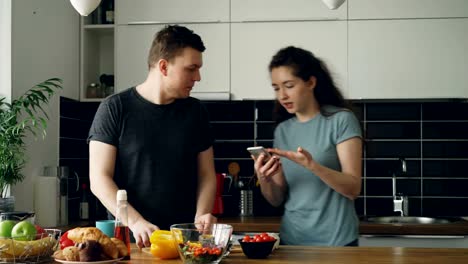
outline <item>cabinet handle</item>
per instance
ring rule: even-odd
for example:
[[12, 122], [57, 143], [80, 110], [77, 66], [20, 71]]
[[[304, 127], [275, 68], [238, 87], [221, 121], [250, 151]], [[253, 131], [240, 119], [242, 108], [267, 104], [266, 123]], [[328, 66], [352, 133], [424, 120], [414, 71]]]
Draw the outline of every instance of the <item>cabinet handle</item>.
[[400, 238], [417, 238], [436, 239], [464, 239], [465, 237], [466, 236], [458, 235], [361, 235], [362, 237], [369, 238], [381, 238], [385, 237], [389, 238], [393, 237]]
[[[337, 18], [314, 18], [294, 19], [290, 19], [284, 18], [284, 19], [264, 20], [247, 20], [231, 21], [231, 23], [262, 23], [281, 22], [304, 22], [323, 21], [338, 21], [341, 19]], [[343, 19], [341, 20], [345, 21], [347, 20]]]
[[127, 25], [152, 25], [171, 24], [204, 24], [219, 23], [222, 21], [218, 20], [214, 20], [210, 21], [140, 21], [128, 22]]

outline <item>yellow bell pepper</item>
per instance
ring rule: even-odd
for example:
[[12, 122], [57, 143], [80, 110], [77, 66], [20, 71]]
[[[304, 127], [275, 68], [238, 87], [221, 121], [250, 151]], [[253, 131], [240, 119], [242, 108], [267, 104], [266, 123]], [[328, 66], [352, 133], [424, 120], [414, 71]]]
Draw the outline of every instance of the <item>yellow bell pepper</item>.
[[150, 237], [151, 246], [150, 250], [151, 254], [161, 259], [171, 259], [178, 258], [179, 254], [178, 253], [177, 244], [173, 237], [171, 232], [166, 230], [155, 230]]

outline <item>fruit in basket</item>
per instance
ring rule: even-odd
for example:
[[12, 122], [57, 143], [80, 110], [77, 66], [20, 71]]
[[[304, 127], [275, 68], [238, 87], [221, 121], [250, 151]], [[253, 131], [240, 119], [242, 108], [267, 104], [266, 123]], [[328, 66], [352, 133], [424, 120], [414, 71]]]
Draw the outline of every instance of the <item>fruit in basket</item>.
[[23, 241], [33, 240], [37, 237], [36, 236], [37, 231], [34, 225], [30, 222], [26, 220], [24, 220], [19, 222], [12, 228], [11, 235], [13, 239]]
[[36, 239], [40, 239], [46, 236], [47, 236], [47, 234], [45, 230], [40, 226], [39, 225], [35, 225], [36, 231]]
[[0, 257], [3, 258], [23, 257], [41, 256], [45, 256], [50, 253], [51, 256], [58, 242], [51, 236], [49, 236], [38, 240], [24, 241], [9, 239], [0, 238], [0, 247], [2, 247], [2, 251], [0, 253]]
[[16, 223], [14, 221], [10, 220], [5, 220], [0, 222], [0, 237], [6, 238], [10, 238], [12, 230]]

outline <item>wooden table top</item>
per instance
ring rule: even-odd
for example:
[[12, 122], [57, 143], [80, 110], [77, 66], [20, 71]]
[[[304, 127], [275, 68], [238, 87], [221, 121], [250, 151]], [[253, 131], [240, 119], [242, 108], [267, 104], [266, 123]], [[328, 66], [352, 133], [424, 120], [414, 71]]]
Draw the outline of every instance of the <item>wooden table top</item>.
[[[468, 221], [460, 220], [460, 221], [447, 224], [387, 224], [371, 223], [363, 221], [360, 222], [359, 231], [361, 235], [370, 234], [399, 235], [468, 235]], [[279, 232], [281, 217], [227, 217], [225, 218], [218, 218], [218, 222], [225, 223], [233, 225], [234, 232]]]
[[[318, 247], [296, 246], [281, 246], [265, 259], [249, 259], [244, 255], [239, 247], [235, 246], [229, 256], [225, 257], [221, 263], [229, 264], [232, 263], [243, 263], [288, 264], [300, 263], [335, 264], [361, 264], [365, 263], [380, 264], [392, 264], [396, 263], [403, 264], [441, 263], [460, 264], [464, 264], [468, 263], [468, 249], [432, 248], [370, 247]], [[182, 263], [181, 259], [169, 260], [161, 260], [145, 252], [142, 252], [133, 247], [130, 261], [122, 261], [118, 263], [129, 263], [134, 264], [147, 263], [160, 264]]]

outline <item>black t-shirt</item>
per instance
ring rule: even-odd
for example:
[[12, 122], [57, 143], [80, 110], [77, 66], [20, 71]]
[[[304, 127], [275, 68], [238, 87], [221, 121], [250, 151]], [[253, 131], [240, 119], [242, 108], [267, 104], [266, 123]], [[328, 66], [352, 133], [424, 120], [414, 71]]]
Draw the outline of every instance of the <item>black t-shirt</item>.
[[198, 177], [197, 155], [211, 146], [213, 142], [213, 138], [207, 111], [200, 101], [194, 98], [179, 99], [168, 105], [158, 105], [145, 100], [134, 87], [109, 97], [100, 104], [90, 130], [88, 140], [94, 140], [117, 146], [117, 153], [114, 179], [119, 189], [127, 189], [129, 203], [147, 220], [166, 230], [172, 223], [193, 222], [196, 210], [196, 196]]

